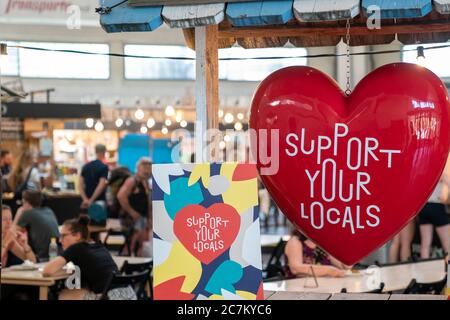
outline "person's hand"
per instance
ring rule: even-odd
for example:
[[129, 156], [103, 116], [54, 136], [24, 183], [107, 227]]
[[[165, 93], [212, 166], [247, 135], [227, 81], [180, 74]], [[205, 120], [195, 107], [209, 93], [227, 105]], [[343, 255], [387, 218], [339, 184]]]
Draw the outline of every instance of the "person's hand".
[[12, 228], [9, 230], [8, 230], [3, 241], [4, 241], [4, 247], [8, 250], [9, 250], [13, 247], [15, 242], [16, 242], [17, 236], [17, 235], [16, 231]]
[[83, 209], [85, 209], [89, 207], [89, 199], [84, 199], [80, 207]]
[[329, 271], [330, 276], [335, 277], [344, 277], [345, 275], [345, 271], [337, 268], [335, 267], [330, 267], [330, 273]]
[[133, 222], [137, 222], [140, 218], [141, 217], [139, 213], [135, 212], [132, 212], [130, 215], [133, 221]]
[[28, 235], [26, 231], [24, 232], [17, 232], [17, 238], [16, 238], [19, 245], [25, 249], [28, 247]]

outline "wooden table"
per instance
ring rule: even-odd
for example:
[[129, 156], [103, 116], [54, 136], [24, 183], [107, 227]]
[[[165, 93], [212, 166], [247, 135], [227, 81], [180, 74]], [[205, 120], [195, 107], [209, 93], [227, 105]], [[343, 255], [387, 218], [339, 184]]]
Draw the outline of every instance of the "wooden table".
[[[42, 264], [38, 264], [39, 270], [31, 271], [23, 271], [11, 270], [10, 268], [6, 268], [1, 270], [1, 284], [17, 285], [32, 286], [39, 286], [39, 300], [47, 300], [49, 287], [55, 285], [56, 281], [66, 279], [71, 275], [62, 271], [54, 276], [44, 277], [42, 274], [42, 269], [45, 263], [40, 263]], [[115, 257], [114, 255], [113, 259], [117, 265], [120, 270], [122, 266], [126, 259], [131, 263], [140, 263], [147, 262], [151, 261], [151, 258], [131, 257]]]
[[152, 259], [148, 257], [131, 257], [117, 256], [113, 256], [113, 259], [117, 265], [119, 269], [123, 266], [124, 262], [127, 261], [132, 264], [146, 263], [152, 261]]
[[19, 285], [30, 286], [39, 286], [39, 300], [48, 300], [48, 291], [49, 287], [55, 285], [56, 281], [61, 280], [68, 278], [71, 275], [63, 271], [55, 275], [47, 277], [44, 277], [42, 273], [42, 268], [45, 264], [38, 264], [40, 270], [30, 271], [25, 271], [11, 270], [10, 268], [6, 268], [1, 270], [1, 284]]
[[432, 260], [434, 261], [419, 262], [415, 263], [398, 265], [378, 268], [378, 277], [375, 273], [369, 274], [363, 272], [359, 275], [346, 276], [342, 278], [337, 278], [321, 277], [317, 278], [318, 284], [317, 288], [305, 287], [305, 285], [310, 286], [314, 285], [314, 279], [311, 277], [299, 278], [288, 280], [264, 283], [264, 290], [273, 291], [303, 292], [326, 293], [338, 293], [345, 287], [348, 293], [361, 293], [371, 291], [376, 289], [378, 283], [384, 282], [385, 286], [382, 292], [390, 292], [405, 289], [413, 278], [420, 282], [424, 283], [435, 282], [443, 279], [446, 271], [444, 260]]
[[284, 239], [282, 240], [288, 241], [290, 237], [289, 235], [270, 235], [264, 234], [260, 236], [261, 247], [274, 247], [279, 243], [280, 239]]
[[338, 293], [334, 294], [326, 293], [318, 293], [296, 292], [278, 291], [280, 292], [269, 291], [265, 291], [264, 294], [265, 300], [385, 300], [383, 301], [390, 300], [446, 300], [446, 297], [443, 295], [418, 295], [412, 294], [408, 295], [402, 294], [378, 294]]

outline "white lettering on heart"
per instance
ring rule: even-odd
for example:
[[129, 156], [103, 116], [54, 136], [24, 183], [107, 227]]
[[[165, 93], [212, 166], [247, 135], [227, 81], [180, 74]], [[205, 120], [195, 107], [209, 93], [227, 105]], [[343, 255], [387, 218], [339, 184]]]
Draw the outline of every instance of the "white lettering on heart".
[[[301, 156], [305, 157], [312, 156], [318, 166], [321, 166], [320, 170], [313, 170], [305, 169], [306, 178], [309, 183], [309, 192], [312, 203], [308, 206], [304, 203], [300, 203], [300, 219], [308, 220], [313, 228], [319, 230], [323, 229], [326, 224], [339, 225], [344, 229], [349, 229], [353, 235], [359, 230], [363, 230], [367, 227], [376, 228], [380, 223], [379, 214], [381, 210], [377, 204], [371, 204], [364, 208], [359, 205], [355, 207], [346, 206], [343, 210], [332, 207], [327, 207], [324, 203], [330, 204], [336, 201], [348, 203], [355, 200], [360, 202], [363, 197], [371, 196], [370, 186], [371, 178], [370, 174], [366, 172], [368, 167], [375, 162], [385, 164], [387, 168], [392, 168], [395, 163], [395, 155], [400, 154], [401, 150], [387, 149], [382, 149], [377, 138], [371, 137], [348, 137], [349, 129], [347, 125], [342, 123], [336, 123], [332, 137], [322, 135], [305, 143], [306, 129], [302, 128], [300, 137], [295, 133], [289, 133], [286, 137], [285, 141], [288, 146], [284, 152], [290, 157]], [[337, 160], [341, 152], [345, 152], [345, 168], [338, 168]], [[332, 157], [326, 157], [326, 150], [332, 152]], [[351, 176], [345, 172], [354, 172]], [[346, 142], [342, 141], [347, 138]]]
[[194, 249], [201, 253], [205, 251], [215, 252], [224, 248], [224, 240], [221, 239], [220, 228], [225, 228], [228, 226], [229, 220], [223, 219], [220, 217], [211, 216], [211, 215], [208, 211], [202, 215], [204, 216], [198, 217], [194, 216], [187, 218], [186, 223], [187, 227], [192, 228], [196, 236], [196, 240], [193, 245]]

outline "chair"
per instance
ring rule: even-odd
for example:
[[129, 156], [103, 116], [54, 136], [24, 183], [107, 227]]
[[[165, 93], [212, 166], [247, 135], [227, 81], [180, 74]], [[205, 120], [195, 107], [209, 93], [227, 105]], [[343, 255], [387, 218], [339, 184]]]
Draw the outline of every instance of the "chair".
[[437, 295], [441, 294], [446, 284], [447, 280], [447, 276], [446, 276], [441, 280], [436, 282], [428, 283], [418, 283], [416, 279], [412, 279], [411, 281], [403, 293], [406, 294], [432, 294]]
[[283, 278], [285, 273], [283, 264], [282, 259], [284, 253], [285, 247], [287, 242], [282, 239], [281, 238], [276, 246], [273, 250], [269, 259], [266, 267], [264, 271], [264, 279], [266, 280], [274, 278]]
[[[130, 275], [112, 274], [109, 282], [102, 294], [100, 300], [134, 300], [138, 299], [143, 296], [145, 291], [145, 287], [148, 281], [148, 271], [137, 273]], [[119, 292], [114, 289], [125, 289], [121, 292]], [[111, 299], [112, 294], [117, 296], [113, 299]], [[134, 294], [130, 295], [130, 291], [127, 291], [128, 288]]]
[[[385, 286], [385, 283], [383, 282], [381, 282], [379, 288], [369, 291], [365, 292], [361, 292], [363, 293], [375, 293], [373, 294], [379, 293], [383, 293], [383, 290]], [[347, 293], [347, 289], [346, 288], [342, 288], [340, 292], [341, 293]]]
[[153, 261], [151, 261], [143, 263], [129, 263], [127, 259], [122, 266], [120, 270], [120, 273], [126, 275], [130, 275], [138, 273], [147, 272], [148, 277], [147, 278], [146, 284], [146, 288], [149, 292], [148, 293], [145, 289], [142, 293], [142, 296], [138, 297], [140, 299], [145, 300], [153, 298], [152, 276], [151, 275], [153, 268]]
[[104, 246], [109, 250], [111, 250], [118, 247], [117, 246], [116, 244], [110, 245], [112, 244], [108, 244], [108, 240], [110, 236], [123, 236], [125, 239], [124, 243], [119, 245], [119, 250], [118, 254], [119, 256], [123, 255], [124, 249], [127, 248], [127, 252], [128, 252], [127, 256], [131, 256], [131, 232], [126, 231], [122, 230], [115, 230], [109, 229], [105, 238], [103, 242]]

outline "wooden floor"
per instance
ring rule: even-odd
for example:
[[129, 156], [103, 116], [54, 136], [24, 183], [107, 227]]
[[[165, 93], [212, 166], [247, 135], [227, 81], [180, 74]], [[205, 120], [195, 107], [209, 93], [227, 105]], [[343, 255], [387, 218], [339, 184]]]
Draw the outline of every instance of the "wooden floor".
[[283, 291], [264, 291], [265, 300], [446, 300], [446, 297], [443, 295], [421, 295], [389, 294], [377, 294], [337, 293], [335, 294], [319, 293], [291, 292]]

